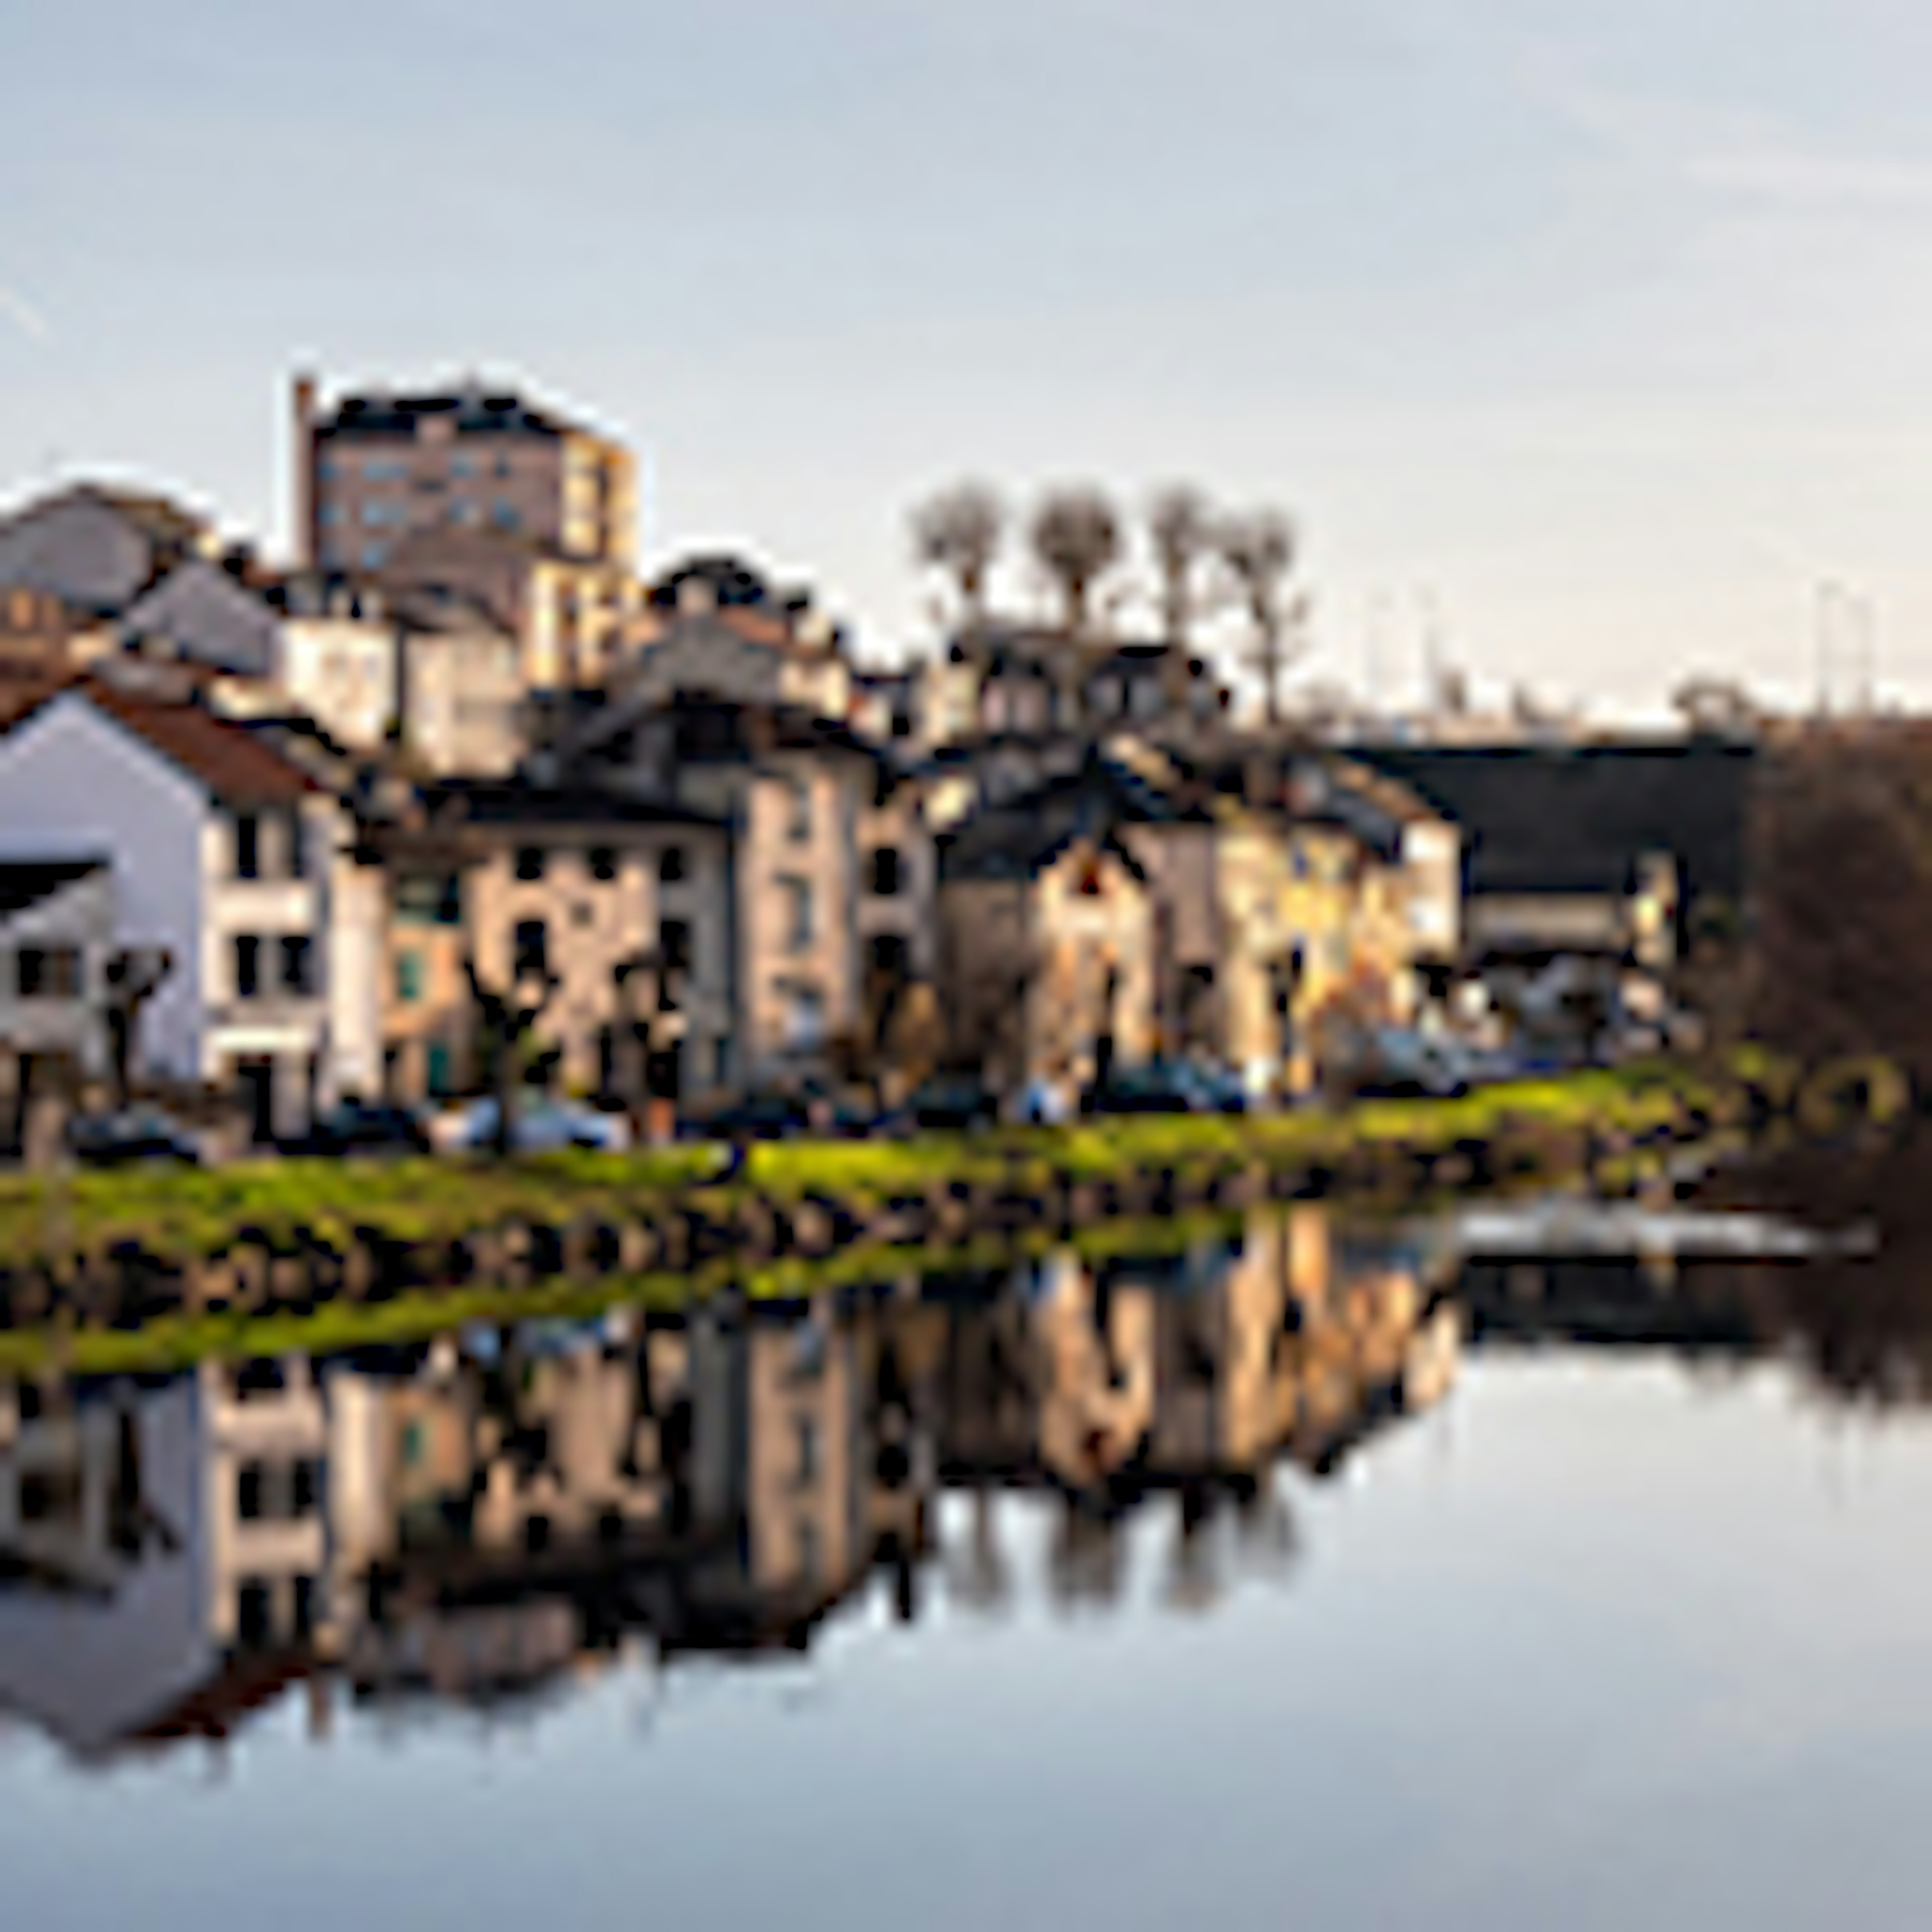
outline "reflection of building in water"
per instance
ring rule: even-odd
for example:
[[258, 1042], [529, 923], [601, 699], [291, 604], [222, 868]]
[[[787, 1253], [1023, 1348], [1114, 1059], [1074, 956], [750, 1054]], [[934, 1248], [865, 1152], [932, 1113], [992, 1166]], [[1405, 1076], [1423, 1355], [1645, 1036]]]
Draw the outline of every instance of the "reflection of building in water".
[[[1255, 1219], [1232, 1252], [1212, 1243], [1174, 1259], [1088, 1265], [1064, 1252], [1006, 1281], [937, 1284], [861, 1305], [608, 1317], [598, 1325], [505, 1332], [320, 1366], [301, 1360], [202, 1369], [163, 1384], [0, 1396], [0, 1701], [85, 1754], [184, 1733], [218, 1735], [298, 1675], [334, 1670], [362, 1697], [495, 1698], [646, 1642], [662, 1652], [802, 1644], [825, 1613], [881, 1570], [910, 1616], [941, 1484], [1044, 1487], [1062, 1500], [1048, 1580], [1061, 1595], [1110, 1597], [1119, 1584], [1120, 1519], [1157, 1492], [1178, 1498], [1177, 1592], [1190, 1601], [1208, 1598], [1222, 1502], [1232, 1500], [1243, 1537], [1265, 1525], [1270, 1467], [1282, 1450], [1324, 1468], [1380, 1416], [1438, 1395], [1453, 1370], [1456, 1329], [1431, 1310], [1411, 1270], [1351, 1253], [1311, 1210]], [[992, 1600], [1011, 1573], [984, 1511], [980, 1543], [947, 1563]]]

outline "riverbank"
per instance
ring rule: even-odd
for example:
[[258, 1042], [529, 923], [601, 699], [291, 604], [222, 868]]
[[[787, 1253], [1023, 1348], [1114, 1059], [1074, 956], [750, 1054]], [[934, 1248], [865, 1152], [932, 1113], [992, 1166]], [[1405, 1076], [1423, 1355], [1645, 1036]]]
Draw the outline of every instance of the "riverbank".
[[[491, 1162], [278, 1161], [198, 1172], [92, 1174], [0, 1184], [0, 1361], [113, 1372], [222, 1353], [402, 1339], [467, 1320], [592, 1312], [617, 1300], [686, 1296], [731, 1284], [753, 1294], [803, 1292], [862, 1278], [886, 1279], [934, 1258], [1017, 1253], [1027, 1243], [1098, 1237], [1110, 1222], [1178, 1225], [1278, 1198], [1336, 1198], [1366, 1208], [1409, 1208], [1455, 1192], [1589, 1180], [1612, 1192], [1643, 1184], [1678, 1150], [1743, 1137], [1781, 1118], [1822, 1118], [1817, 1082], [1807, 1086], [1790, 1064], [1746, 1052], [1712, 1068], [1670, 1062], [1493, 1088], [1457, 1100], [1366, 1102], [1348, 1108], [1246, 1118], [1159, 1116], [904, 1141], [779, 1142], [754, 1147], [736, 1174], [722, 1180], [723, 1150], [705, 1146]], [[1900, 1103], [1888, 1088], [1838, 1082], [1872, 1112]]]

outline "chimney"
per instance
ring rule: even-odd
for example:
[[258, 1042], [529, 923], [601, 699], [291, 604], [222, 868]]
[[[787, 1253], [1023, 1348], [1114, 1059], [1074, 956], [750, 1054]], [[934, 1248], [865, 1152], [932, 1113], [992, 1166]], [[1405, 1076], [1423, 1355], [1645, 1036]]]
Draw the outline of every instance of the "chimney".
[[292, 542], [295, 563], [300, 568], [315, 568], [319, 559], [319, 506], [316, 501], [315, 429], [318, 389], [315, 376], [302, 370], [296, 374], [292, 388]]

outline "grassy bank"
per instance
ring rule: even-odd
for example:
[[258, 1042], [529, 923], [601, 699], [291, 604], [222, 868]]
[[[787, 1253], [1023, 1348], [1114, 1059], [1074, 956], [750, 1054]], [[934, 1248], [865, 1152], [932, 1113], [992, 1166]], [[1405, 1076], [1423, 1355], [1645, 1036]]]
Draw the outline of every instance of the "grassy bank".
[[130, 1169], [0, 1179], [0, 1265], [52, 1262], [130, 1244], [159, 1263], [178, 1263], [220, 1254], [237, 1240], [340, 1246], [358, 1236], [410, 1243], [454, 1240], [493, 1226], [625, 1215], [694, 1200], [715, 1214], [748, 1198], [786, 1204], [814, 1198], [862, 1210], [938, 1188], [1034, 1187], [1166, 1172], [1196, 1177], [1245, 1166], [1336, 1168], [1378, 1149], [1438, 1150], [1492, 1144], [1508, 1136], [1577, 1130], [1636, 1136], [1736, 1114], [1739, 1076], [1658, 1065], [1492, 1087], [1460, 1100], [1367, 1102], [1346, 1109], [1244, 1117], [1148, 1116], [1106, 1119], [1069, 1126], [894, 1139], [758, 1143], [734, 1180], [721, 1184], [722, 1150], [700, 1144], [615, 1155], [572, 1153], [496, 1162], [447, 1159], [244, 1161], [212, 1170]]
[[1012, 1253], [1072, 1236], [1090, 1245], [1276, 1198], [1315, 1197], [1400, 1206], [1462, 1187], [1550, 1184], [1589, 1175], [1619, 1189], [1654, 1171], [1670, 1151], [1775, 1115], [1804, 1115], [1805, 1088], [1788, 1065], [1744, 1054], [1714, 1069], [1666, 1063], [1500, 1086], [1452, 1101], [1390, 1101], [1254, 1118], [1154, 1116], [902, 1141], [760, 1144], [728, 1182], [722, 1150], [698, 1145], [616, 1156], [574, 1154], [503, 1162], [270, 1161], [201, 1172], [134, 1172], [0, 1182], [0, 1367], [47, 1361], [102, 1372], [164, 1366], [212, 1354], [333, 1348], [406, 1338], [471, 1320], [586, 1314], [619, 1300], [664, 1301], [732, 1284], [753, 1294], [810, 1291], [919, 1268], [928, 1257]]

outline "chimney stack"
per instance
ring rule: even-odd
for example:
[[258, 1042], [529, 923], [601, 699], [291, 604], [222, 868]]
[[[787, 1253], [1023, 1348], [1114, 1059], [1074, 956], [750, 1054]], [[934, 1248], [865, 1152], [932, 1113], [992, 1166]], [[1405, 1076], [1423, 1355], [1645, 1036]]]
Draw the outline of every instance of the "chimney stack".
[[314, 375], [302, 370], [294, 378], [292, 391], [293, 488], [292, 538], [294, 561], [298, 568], [311, 568], [318, 564], [320, 546], [316, 470], [315, 428], [318, 390]]

